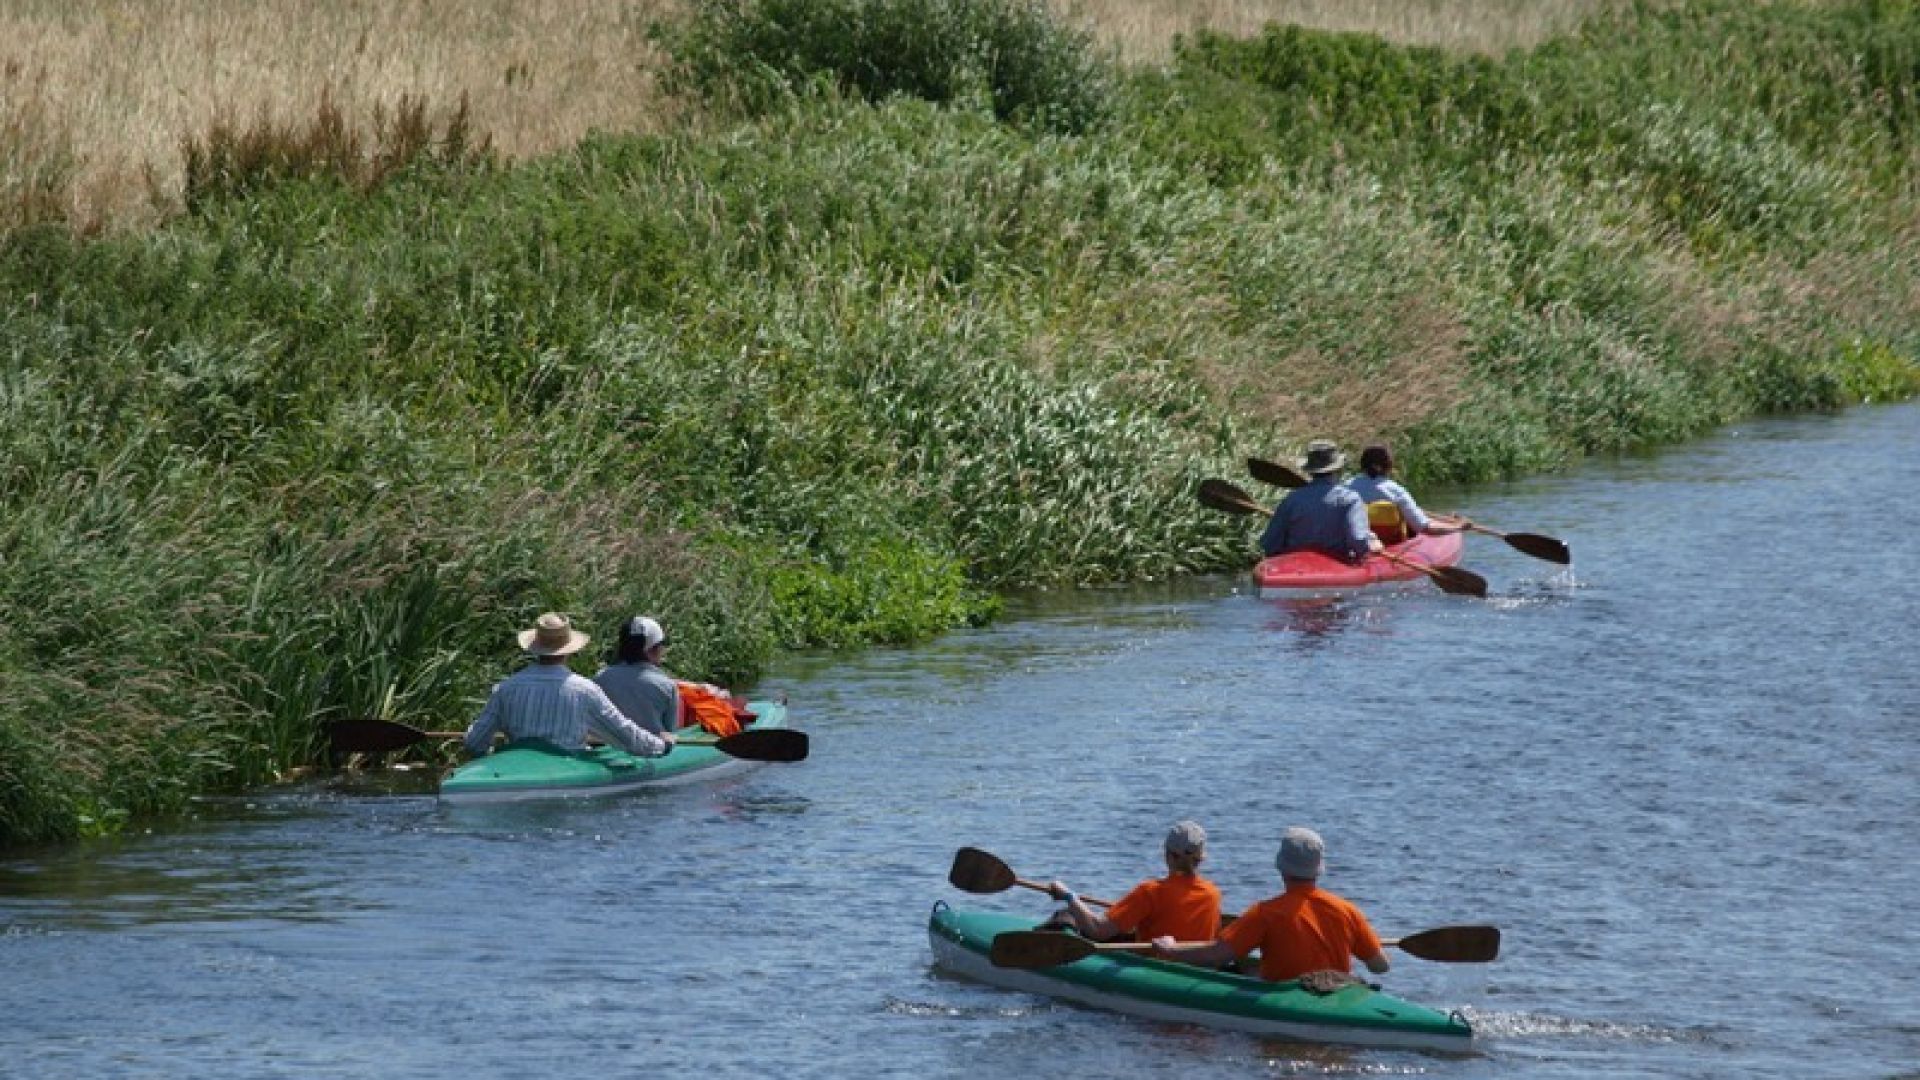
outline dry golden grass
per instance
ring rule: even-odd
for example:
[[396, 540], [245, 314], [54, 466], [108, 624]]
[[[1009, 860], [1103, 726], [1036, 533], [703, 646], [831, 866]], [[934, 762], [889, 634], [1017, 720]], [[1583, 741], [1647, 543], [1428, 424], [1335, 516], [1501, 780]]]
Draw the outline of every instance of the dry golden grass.
[[[662, 59], [645, 38], [649, 23], [675, 14], [679, 0], [90, 0], [0, 0], [0, 228], [55, 210], [82, 228], [144, 222], [171, 208], [180, 188], [183, 139], [204, 136], [218, 119], [245, 126], [264, 115], [281, 125], [310, 120], [325, 92], [360, 127], [369, 127], [374, 108], [409, 94], [445, 111], [467, 94], [476, 131], [508, 158], [537, 154], [572, 144], [590, 130], [655, 130], [671, 112], [655, 83]], [[1052, 0], [1131, 63], [1164, 60], [1175, 35], [1203, 27], [1250, 34], [1269, 21], [1379, 33], [1390, 39], [1488, 51], [1539, 41], [1609, 2], [1597, 0]]]
[[1352, 445], [1375, 441], [1456, 409], [1465, 401], [1469, 381], [1467, 332], [1459, 314], [1425, 296], [1410, 293], [1380, 299], [1380, 313], [1396, 325], [1394, 333], [1364, 354], [1324, 351], [1308, 344], [1275, 357], [1260, 353], [1260, 342], [1240, 340], [1229, 351], [1199, 364], [1196, 374], [1218, 400], [1230, 403], [1235, 413], [1300, 437], [1327, 437]]
[[1206, 28], [1238, 36], [1251, 36], [1271, 21], [1316, 29], [1373, 33], [1398, 43], [1435, 45], [1458, 50], [1491, 53], [1531, 45], [1569, 29], [1596, 12], [1617, 4], [1617, 0], [1050, 0], [1056, 10], [1075, 23], [1090, 28], [1099, 40], [1116, 48], [1127, 62], [1150, 63], [1166, 59], [1174, 36]]
[[63, 172], [67, 216], [82, 227], [149, 220], [156, 212], [151, 193], [178, 196], [184, 139], [205, 134], [221, 116], [244, 126], [265, 113], [279, 123], [310, 120], [327, 90], [352, 121], [369, 126], [376, 103], [391, 108], [403, 94], [423, 97], [440, 113], [468, 94], [476, 129], [508, 157], [536, 154], [575, 143], [591, 129], [649, 130], [663, 122], [665, 105], [654, 84], [661, 60], [646, 38], [647, 24], [675, 9], [672, 0], [182, 0], [0, 0], [0, 190], [0, 201], [15, 203], [22, 188]]

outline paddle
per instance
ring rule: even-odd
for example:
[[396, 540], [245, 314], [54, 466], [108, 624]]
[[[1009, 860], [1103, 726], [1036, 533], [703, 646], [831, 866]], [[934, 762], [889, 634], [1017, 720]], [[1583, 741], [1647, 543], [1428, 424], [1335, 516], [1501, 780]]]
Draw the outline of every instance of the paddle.
[[1388, 561], [1431, 577], [1443, 591], [1458, 595], [1467, 595], [1483, 598], [1487, 595], [1488, 585], [1484, 578], [1472, 572], [1453, 567], [1433, 567], [1408, 560], [1383, 549], [1379, 554]]
[[1075, 934], [1058, 931], [1004, 931], [993, 938], [988, 957], [996, 967], [1023, 969], [1041, 969], [1072, 963], [1101, 952], [1151, 952], [1152, 944], [1143, 942], [1096, 942]]
[[1505, 541], [1508, 545], [1529, 556], [1562, 565], [1570, 565], [1572, 560], [1569, 546], [1565, 542], [1551, 536], [1527, 533], [1508, 533], [1482, 526], [1467, 519], [1441, 515], [1451, 521], [1456, 521], [1466, 530], [1496, 537]]
[[[1488, 586], [1486, 580], [1478, 574], [1456, 567], [1435, 567], [1413, 562], [1387, 552], [1381, 552], [1387, 560], [1430, 577], [1442, 590], [1452, 594], [1486, 597]], [[1197, 493], [1199, 501], [1210, 508], [1236, 514], [1270, 516], [1271, 511], [1252, 500], [1244, 491], [1222, 480], [1211, 478], [1202, 481]]]
[[1241, 489], [1223, 480], [1215, 478], [1209, 478], [1202, 481], [1197, 492], [1197, 497], [1202, 504], [1212, 509], [1244, 515], [1271, 516], [1271, 509], [1256, 502]]
[[[1012, 869], [1003, 861], [989, 852], [971, 847], [961, 847], [956, 853], [948, 877], [950, 884], [964, 891], [979, 894], [988, 894], [1002, 892], [1015, 885], [1042, 892], [1049, 892], [1047, 885], [1017, 877]], [[1101, 907], [1111, 907], [1111, 901], [1081, 895], [1082, 902]]]
[[[1565, 542], [1550, 536], [1528, 533], [1508, 533], [1480, 525], [1468, 519], [1444, 515], [1435, 515], [1457, 523], [1466, 530], [1496, 537], [1515, 549], [1529, 556], [1563, 565], [1571, 565], [1571, 550]], [[1246, 461], [1250, 475], [1265, 483], [1289, 489], [1305, 486], [1309, 479], [1290, 466], [1250, 456]]]
[[[807, 759], [810, 740], [805, 732], [783, 728], [750, 729], [718, 739], [690, 735], [676, 737], [677, 747], [706, 746], [740, 759], [770, 762], [797, 762]], [[326, 728], [333, 749], [339, 752], [383, 752], [403, 749], [429, 739], [451, 740], [463, 738], [464, 732], [428, 732], [398, 722], [369, 718], [335, 721]]]
[[[989, 954], [994, 966], [1025, 969], [1045, 968], [1074, 962], [1104, 951], [1151, 952], [1151, 943], [1121, 942], [1095, 942], [1075, 934], [1058, 931], [1006, 931], [995, 936]], [[1444, 963], [1487, 963], [1497, 958], [1501, 931], [1491, 926], [1452, 926], [1423, 931], [1404, 938], [1384, 940], [1382, 946], [1396, 947], [1418, 958]]]
[[1287, 465], [1255, 457], [1248, 457], [1245, 462], [1249, 473], [1256, 479], [1273, 486], [1289, 489], [1304, 487], [1310, 482], [1310, 477]]

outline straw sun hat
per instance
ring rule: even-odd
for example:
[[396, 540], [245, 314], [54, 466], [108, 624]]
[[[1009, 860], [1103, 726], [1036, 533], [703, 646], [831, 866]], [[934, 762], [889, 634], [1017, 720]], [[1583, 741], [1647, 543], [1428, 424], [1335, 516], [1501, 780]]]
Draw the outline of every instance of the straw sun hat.
[[541, 615], [536, 621], [534, 628], [518, 632], [517, 640], [523, 650], [534, 656], [564, 656], [577, 652], [590, 642], [589, 636], [574, 629], [568, 617], [562, 614], [549, 612]]

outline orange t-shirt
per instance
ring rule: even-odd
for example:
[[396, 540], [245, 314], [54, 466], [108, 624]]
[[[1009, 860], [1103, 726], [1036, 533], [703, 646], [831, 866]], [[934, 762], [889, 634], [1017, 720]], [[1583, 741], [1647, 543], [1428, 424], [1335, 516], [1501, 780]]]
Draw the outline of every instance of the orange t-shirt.
[[1108, 909], [1106, 916], [1111, 923], [1144, 942], [1163, 935], [1187, 942], [1213, 940], [1218, 932], [1221, 895], [1216, 885], [1197, 874], [1173, 873], [1164, 878], [1142, 882]]
[[1322, 970], [1349, 971], [1352, 957], [1367, 957], [1382, 951], [1380, 941], [1364, 914], [1347, 900], [1309, 884], [1289, 884], [1284, 894], [1259, 902], [1224, 929], [1220, 936], [1242, 957], [1257, 947], [1262, 953], [1260, 977], [1273, 982], [1294, 979], [1308, 972]]

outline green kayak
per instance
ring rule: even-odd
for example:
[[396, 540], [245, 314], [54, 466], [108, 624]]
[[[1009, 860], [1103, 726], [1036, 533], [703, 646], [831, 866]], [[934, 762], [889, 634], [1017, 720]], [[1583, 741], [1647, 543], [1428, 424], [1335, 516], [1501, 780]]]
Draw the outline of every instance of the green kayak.
[[1036, 970], [997, 967], [988, 959], [993, 940], [999, 932], [1033, 929], [1033, 919], [993, 912], [957, 910], [938, 902], [928, 925], [935, 962], [947, 970], [994, 985], [1046, 995], [1153, 1020], [1194, 1024], [1291, 1040], [1385, 1048], [1461, 1051], [1471, 1050], [1472, 1030], [1462, 1017], [1405, 1001], [1357, 983], [1324, 995], [1309, 991], [1296, 982], [1278, 983], [1158, 960], [1134, 953], [1102, 952], [1067, 964]]
[[[442, 802], [461, 804], [617, 795], [640, 788], [669, 786], [727, 775], [752, 767], [757, 762], [734, 757], [709, 745], [691, 745], [684, 742], [662, 758], [637, 757], [613, 747], [602, 746], [576, 751], [563, 750], [544, 742], [531, 740], [512, 744], [459, 766], [440, 785], [439, 796]], [[780, 701], [752, 701], [747, 708], [757, 716], [748, 731], [781, 729], [787, 726], [786, 706]], [[685, 730], [678, 733], [682, 739], [707, 738], [701, 731]]]

